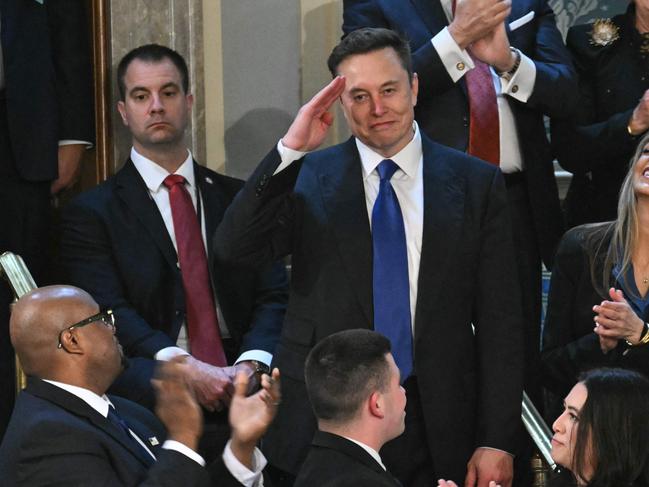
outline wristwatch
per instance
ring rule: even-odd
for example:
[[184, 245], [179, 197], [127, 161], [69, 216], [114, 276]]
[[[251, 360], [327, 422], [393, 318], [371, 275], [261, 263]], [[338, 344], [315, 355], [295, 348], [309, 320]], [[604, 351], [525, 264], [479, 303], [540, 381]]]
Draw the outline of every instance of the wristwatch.
[[502, 72], [496, 70], [498, 76], [506, 80], [506, 81], [510, 81], [518, 69], [521, 63], [521, 53], [517, 48], [510, 46], [510, 51], [515, 54], [515, 61], [513, 66], [510, 70]]
[[260, 376], [263, 374], [267, 374], [270, 375], [270, 367], [264, 363], [260, 362], [256, 360], [250, 360], [250, 363], [255, 367], [254, 372], [256, 374]]

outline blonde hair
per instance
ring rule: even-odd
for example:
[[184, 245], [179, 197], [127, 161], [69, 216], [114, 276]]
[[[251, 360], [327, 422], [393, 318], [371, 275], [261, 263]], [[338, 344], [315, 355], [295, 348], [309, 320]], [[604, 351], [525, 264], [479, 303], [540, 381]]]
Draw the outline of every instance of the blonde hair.
[[[626, 285], [626, 290], [630, 289], [626, 281], [626, 274], [632, 263], [633, 251], [637, 242], [639, 233], [639, 227], [637, 211], [637, 199], [634, 189], [634, 168], [636, 163], [642, 155], [644, 148], [649, 142], [649, 134], [646, 134], [639, 142], [635, 152], [629, 163], [629, 168], [620, 190], [617, 212], [617, 217], [615, 221], [592, 225], [586, 240], [586, 247], [590, 260], [591, 279], [596, 291], [605, 298], [608, 294], [608, 290], [617, 280], [612, 278], [612, 271], [615, 266], [619, 265], [619, 275]], [[599, 266], [600, 258], [604, 254], [603, 263]], [[612, 228], [612, 234], [607, 244], [607, 238]]]

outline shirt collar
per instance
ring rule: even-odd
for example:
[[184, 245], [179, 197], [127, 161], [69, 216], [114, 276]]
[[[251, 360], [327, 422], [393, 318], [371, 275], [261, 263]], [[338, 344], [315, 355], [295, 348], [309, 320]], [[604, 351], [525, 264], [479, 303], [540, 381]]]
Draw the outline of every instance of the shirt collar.
[[351, 438], [344, 436], [344, 438], [354, 443], [365, 450], [383, 469], [383, 470], [388, 471], [384, 465], [378, 452], [371, 447], [361, 442]]
[[[137, 170], [143, 179], [147, 187], [151, 193], [157, 193], [160, 189], [164, 180], [170, 173], [165, 169], [153, 161], [145, 157], [132, 148], [131, 151], [131, 159]], [[195, 183], [195, 179], [193, 167], [193, 156], [188, 149], [188, 155], [186, 159], [174, 173], [183, 176], [187, 182], [188, 190], [194, 187]]]
[[106, 395], [100, 396], [89, 390], [84, 388], [51, 380], [43, 380], [46, 382], [60, 388], [79, 398], [88, 404], [93, 409], [104, 417], [107, 417], [109, 406], [112, 405]]
[[[422, 159], [422, 145], [420, 132], [417, 123], [413, 121], [413, 128], [414, 134], [412, 140], [399, 152], [390, 158], [397, 164], [402, 172], [409, 178], [413, 178], [417, 175], [417, 170]], [[374, 171], [380, 162], [386, 158], [379, 154], [356, 138], [355, 140], [361, 161], [363, 172], [363, 179], [366, 180]]]

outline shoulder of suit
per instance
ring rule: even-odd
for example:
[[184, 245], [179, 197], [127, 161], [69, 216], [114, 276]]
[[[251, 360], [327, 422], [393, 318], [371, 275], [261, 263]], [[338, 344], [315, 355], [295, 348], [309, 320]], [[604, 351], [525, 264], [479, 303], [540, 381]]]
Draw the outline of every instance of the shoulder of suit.
[[585, 224], [569, 229], [562, 238], [557, 253], [557, 257], [574, 256], [584, 254], [587, 252], [586, 248], [591, 238], [599, 239], [602, 243], [604, 249], [607, 248], [612, 232], [612, 226], [614, 222], [602, 222], [604, 223]]

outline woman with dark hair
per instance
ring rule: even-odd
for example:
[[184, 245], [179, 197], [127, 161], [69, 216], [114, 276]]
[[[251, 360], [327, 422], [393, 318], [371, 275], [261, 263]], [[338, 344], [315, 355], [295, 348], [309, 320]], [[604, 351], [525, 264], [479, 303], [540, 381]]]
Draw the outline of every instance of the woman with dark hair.
[[603, 368], [585, 372], [564, 400], [564, 411], [553, 424], [552, 455], [555, 462], [571, 472], [573, 485], [593, 487], [649, 487], [649, 417], [646, 412], [649, 401], [649, 380], [638, 372], [622, 369], [609, 369]]
[[561, 166], [574, 174], [564, 205], [568, 226], [612, 220], [616, 218], [616, 204], [619, 190], [625, 175], [627, 162], [632, 155], [639, 139], [649, 128], [649, 0], [632, 0], [624, 14], [608, 19], [596, 19], [594, 23], [572, 26], [568, 32], [566, 42], [579, 76], [579, 99], [578, 108], [570, 119], [552, 119], [552, 145]]
[[620, 192], [618, 207], [618, 219], [612, 222], [579, 226], [568, 231], [561, 240], [553, 268], [546, 319], [543, 333], [542, 376], [545, 387], [559, 397], [564, 397], [576, 382], [582, 371], [601, 366], [618, 366], [635, 369], [649, 376], [649, 290], [649, 136], [645, 136], [636, 150]]

